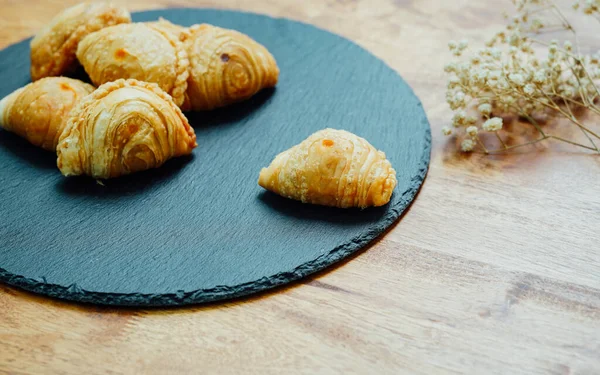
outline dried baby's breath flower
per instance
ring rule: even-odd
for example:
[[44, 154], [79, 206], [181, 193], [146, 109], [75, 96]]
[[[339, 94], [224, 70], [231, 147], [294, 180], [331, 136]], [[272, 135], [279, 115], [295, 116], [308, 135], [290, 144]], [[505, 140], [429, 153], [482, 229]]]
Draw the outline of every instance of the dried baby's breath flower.
[[544, 26], [543, 22], [539, 19], [534, 19], [531, 25], [532, 31], [536, 31], [536, 32], [542, 29]]
[[535, 85], [531, 84], [527, 84], [523, 89], [524, 93], [528, 95], [532, 95], [535, 91]]
[[466, 132], [469, 136], [474, 137], [476, 137], [478, 133], [478, 130], [476, 126], [470, 126], [466, 128]]
[[453, 110], [458, 110], [456, 109], [464, 108], [466, 105], [466, 97], [463, 91], [455, 91], [452, 96], [448, 101], [448, 102]]
[[478, 111], [484, 116], [488, 116], [491, 114], [492, 110], [492, 106], [488, 103], [483, 103], [478, 106]]
[[582, 9], [585, 14], [598, 16], [598, 14], [600, 11], [600, 1], [598, 0], [586, 0], [582, 1], [578, 1], [574, 7], [575, 9], [579, 9], [580, 5], [582, 5]]
[[513, 83], [518, 86], [523, 86], [525, 82], [524, 76], [518, 73], [513, 73], [509, 75], [509, 80]]
[[494, 117], [487, 120], [483, 123], [482, 128], [486, 131], [490, 132], [495, 131], [502, 129], [503, 122], [502, 118], [496, 117]]
[[447, 88], [450, 90], [457, 88], [460, 84], [460, 80], [456, 77], [451, 77], [448, 81]]
[[477, 122], [477, 118], [473, 116], [467, 116], [465, 120], [465, 124], [466, 126], [470, 126], [476, 124]]
[[[470, 53], [469, 44], [466, 40], [448, 42], [449, 49], [457, 57], [456, 61], [447, 64], [444, 69], [449, 75], [446, 97], [447, 102], [455, 113], [451, 123], [465, 138], [460, 148], [470, 152], [478, 145], [486, 152], [500, 152], [551, 138], [600, 152], [596, 144], [600, 139], [600, 135], [585, 125], [574, 114], [575, 107], [584, 107], [600, 115], [600, 108], [596, 104], [600, 97], [600, 91], [595, 81], [600, 79], [600, 56], [596, 54], [591, 56], [581, 55], [575, 38], [569, 40], [545, 42], [536, 38], [539, 33], [562, 30], [575, 35], [575, 31], [552, 0], [513, 0], [518, 12], [509, 19], [505, 29], [498, 32], [486, 42], [485, 47]], [[504, 131], [502, 117], [490, 117], [493, 113], [516, 116], [528, 121], [540, 135], [539, 139], [521, 144], [507, 145], [501, 137]], [[585, 134], [590, 143], [586, 145], [548, 134], [535, 120], [538, 115], [547, 118], [553, 116], [566, 118]], [[480, 137], [478, 122], [484, 131], [494, 132], [503, 147], [495, 150], [488, 149]], [[583, 11], [600, 19], [600, 0], [581, 0], [577, 3]], [[482, 119], [467, 115], [467, 109], [475, 106]], [[449, 135], [450, 128], [446, 127], [442, 132]]]
[[466, 112], [464, 110], [460, 110], [456, 112], [455, 113], [452, 120], [452, 125], [455, 127], [459, 127], [465, 125], [466, 116]]
[[462, 151], [467, 152], [471, 151], [474, 149], [475, 143], [472, 139], [467, 139], [469, 138], [465, 139], [461, 142], [461, 147]]
[[442, 133], [447, 136], [451, 135], [452, 133], [452, 129], [449, 127], [448, 126], [444, 126], [442, 129]]
[[545, 70], [538, 70], [534, 73], [533, 82], [536, 83], [543, 84], [547, 82], [547, 76]]
[[450, 63], [446, 65], [445, 64], [444, 71], [447, 73], [451, 73], [456, 71], [457, 67], [458, 66], [454, 63]]

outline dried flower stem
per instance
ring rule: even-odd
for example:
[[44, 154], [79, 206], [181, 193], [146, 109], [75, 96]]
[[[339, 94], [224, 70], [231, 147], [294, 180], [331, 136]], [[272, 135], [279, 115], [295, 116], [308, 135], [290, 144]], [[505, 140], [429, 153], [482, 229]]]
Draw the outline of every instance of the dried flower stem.
[[512, 150], [526, 146], [535, 144], [550, 138], [553, 138], [550, 136], [544, 136], [544, 137], [531, 141], [525, 142], [520, 144], [508, 146], [502, 149], [490, 150], [485, 151], [486, 154], [493, 154], [502, 153], [509, 150]]

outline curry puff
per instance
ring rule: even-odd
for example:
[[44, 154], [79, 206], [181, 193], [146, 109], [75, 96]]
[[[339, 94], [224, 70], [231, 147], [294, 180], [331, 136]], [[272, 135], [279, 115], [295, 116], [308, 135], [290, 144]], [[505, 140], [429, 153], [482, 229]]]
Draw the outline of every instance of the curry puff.
[[382, 151], [378, 151], [366, 140], [347, 131], [330, 129], [325, 129], [315, 133], [299, 144], [277, 155], [268, 168], [263, 168], [260, 173], [258, 184], [262, 187], [279, 195], [307, 203], [344, 208], [355, 207], [365, 208], [372, 206], [382, 206], [389, 202], [397, 182], [396, 173]]
[[197, 146], [196, 137], [186, 118], [168, 95], [155, 84], [131, 80], [118, 80], [103, 85], [82, 100], [72, 111], [57, 148], [57, 165], [63, 175], [67, 176], [84, 174], [99, 179], [106, 179], [158, 167], [171, 158], [189, 154]]
[[190, 60], [190, 72], [184, 110], [208, 110], [248, 99], [262, 89], [272, 87], [278, 83], [279, 69], [274, 58], [266, 48], [246, 35], [234, 30], [226, 29], [206, 24], [191, 26], [185, 44]]
[[63, 75], [77, 68], [76, 51], [79, 43], [85, 36], [108, 26], [131, 22], [131, 16], [127, 10], [109, 3], [95, 2], [93, 3], [82, 3], [66, 9], [52, 19], [44, 28], [40, 30], [30, 43], [31, 75], [33, 81], [46, 77]]
[[46, 77], [16, 90], [0, 101], [0, 127], [16, 134], [26, 139], [31, 143], [50, 151], [54, 151], [65, 125], [70, 112], [77, 102], [87, 95], [94, 91], [94, 87], [81, 81], [64, 77]]
[[99, 85], [119, 79], [134, 79], [158, 84], [160, 88], [172, 96], [175, 103], [180, 106], [183, 102], [187, 84], [189, 60], [186, 52], [178, 37], [170, 32], [166, 31], [164, 27], [151, 24], [136, 23], [138, 24], [123, 24], [105, 28], [95, 33], [89, 35], [80, 42], [77, 51], [77, 57], [94, 84]]

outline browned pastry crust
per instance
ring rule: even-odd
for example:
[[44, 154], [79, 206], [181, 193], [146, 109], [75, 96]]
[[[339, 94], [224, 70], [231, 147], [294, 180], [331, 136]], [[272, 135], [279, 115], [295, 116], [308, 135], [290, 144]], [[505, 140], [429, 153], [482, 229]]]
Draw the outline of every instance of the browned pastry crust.
[[131, 17], [127, 10], [109, 3], [96, 2], [92, 3], [85, 2], [66, 9], [52, 19], [47, 26], [40, 30], [30, 43], [31, 51], [31, 76], [33, 81], [50, 76], [59, 76], [72, 70], [78, 65], [75, 54], [79, 42], [87, 35], [108, 26], [131, 22]]
[[277, 155], [268, 168], [263, 168], [260, 173], [258, 184], [264, 188], [285, 197], [308, 203], [344, 208], [355, 207], [362, 208], [385, 205], [390, 201], [392, 193], [396, 185], [396, 173], [382, 151], [377, 150], [365, 139], [343, 130], [325, 129], [315, 133], [299, 144]]
[[183, 110], [208, 110], [244, 100], [249, 98], [262, 89], [275, 86], [278, 80], [279, 69], [274, 58], [266, 48], [249, 37], [237, 31], [222, 28], [206, 24], [192, 26], [189, 30], [190, 35], [185, 39], [185, 44], [190, 60], [190, 73], [184, 106]]
[[134, 79], [158, 84], [160, 88], [172, 96], [175, 103], [179, 106], [183, 103], [187, 84], [189, 62], [188, 57], [183, 45], [176, 36], [156, 25], [139, 23], [135, 24], [124, 24], [108, 27], [89, 35], [80, 42], [77, 51], [77, 57], [95, 85], [99, 85], [119, 79]]
[[161, 166], [167, 160], [174, 157], [190, 154], [197, 145], [195, 135], [186, 118], [172, 100], [170, 96], [154, 84], [132, 80], [121, 79], [101, 86], [95, 91], [81, 101], [72, 111], [57, 148], [57, 166], [65, 176], [85, 174], [97, 178], [106, 179]]
[[22, 87], [0, 101], [0, 127], [17, 134], [35, 145], [51, 151], [55, 150], [60, 135], [65, 127], [69, 112], [79, 100], [94, 91], [94, 87], [81, 81], [64, 77], [47, 77]]

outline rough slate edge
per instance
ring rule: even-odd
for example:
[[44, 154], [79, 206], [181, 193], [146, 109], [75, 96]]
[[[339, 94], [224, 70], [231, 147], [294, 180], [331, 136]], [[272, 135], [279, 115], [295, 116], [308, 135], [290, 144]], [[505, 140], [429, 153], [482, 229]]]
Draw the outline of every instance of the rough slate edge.
[[[431, 129], [426, 115], [423, 109], [423, 124], [426, 128], [423, 147], [423, 153], [420, 158], [419, 169], [416, 175], [412, 177], [410, 187], [402, 193], [401, 198], [396, 204], [390, 207], [387, 214], [377, 226], [373, 227], [367, 232], [354, 238], [348, 243], [340, 245], [329, 252], [311, 261], [305, 263], [289, 271], [283, 272], [251, 282], [232, 286], [218, 286], [213, 288], [196, 290], [187, 292], [180, 290], [175, 293], [152, 294], [134, 293], [127, 294], [121, 293], [107, 293], [87, 291], [72, 283], [69, 287], [47, 283], [45, 278], [37, 279], [28, 278], [13, 274], [0, 267], [0, 282], [32, 292], [55, 298], [98, 305], [147, 307], [178, 306], [212, 302], [240, 297], [265, 291], [286, 284], [294, 282], [311, 274], [321, 271], [354, 253], [367, 245], [382, 233], [399, 218], [412, 202], [421, 187], [427, 173], [430, 160], [431, 148]], [[282, 19], [288, 22], [297, 23], [335, 35], [344, 40], [355, 45], [369, 53], [378, 60], [388, 69], [399, 75], [395, 70], [382, 60], [351, 40], [327, 30], [303, 22], [281, 17], [272, 17], [268, 15], [244, 11], [236, 11], [211, 8], [201, 8], [208, 10], [256, 15], [269, 18]], [[410, 86], [406, 84], [421, 108], [422, 104]], [[161, 11], [161, 9], [134, 13], [132, 14], [157, 13]], [[20, 43], [26, 43], [29, 39], [9, 45], [6, 49]]]

